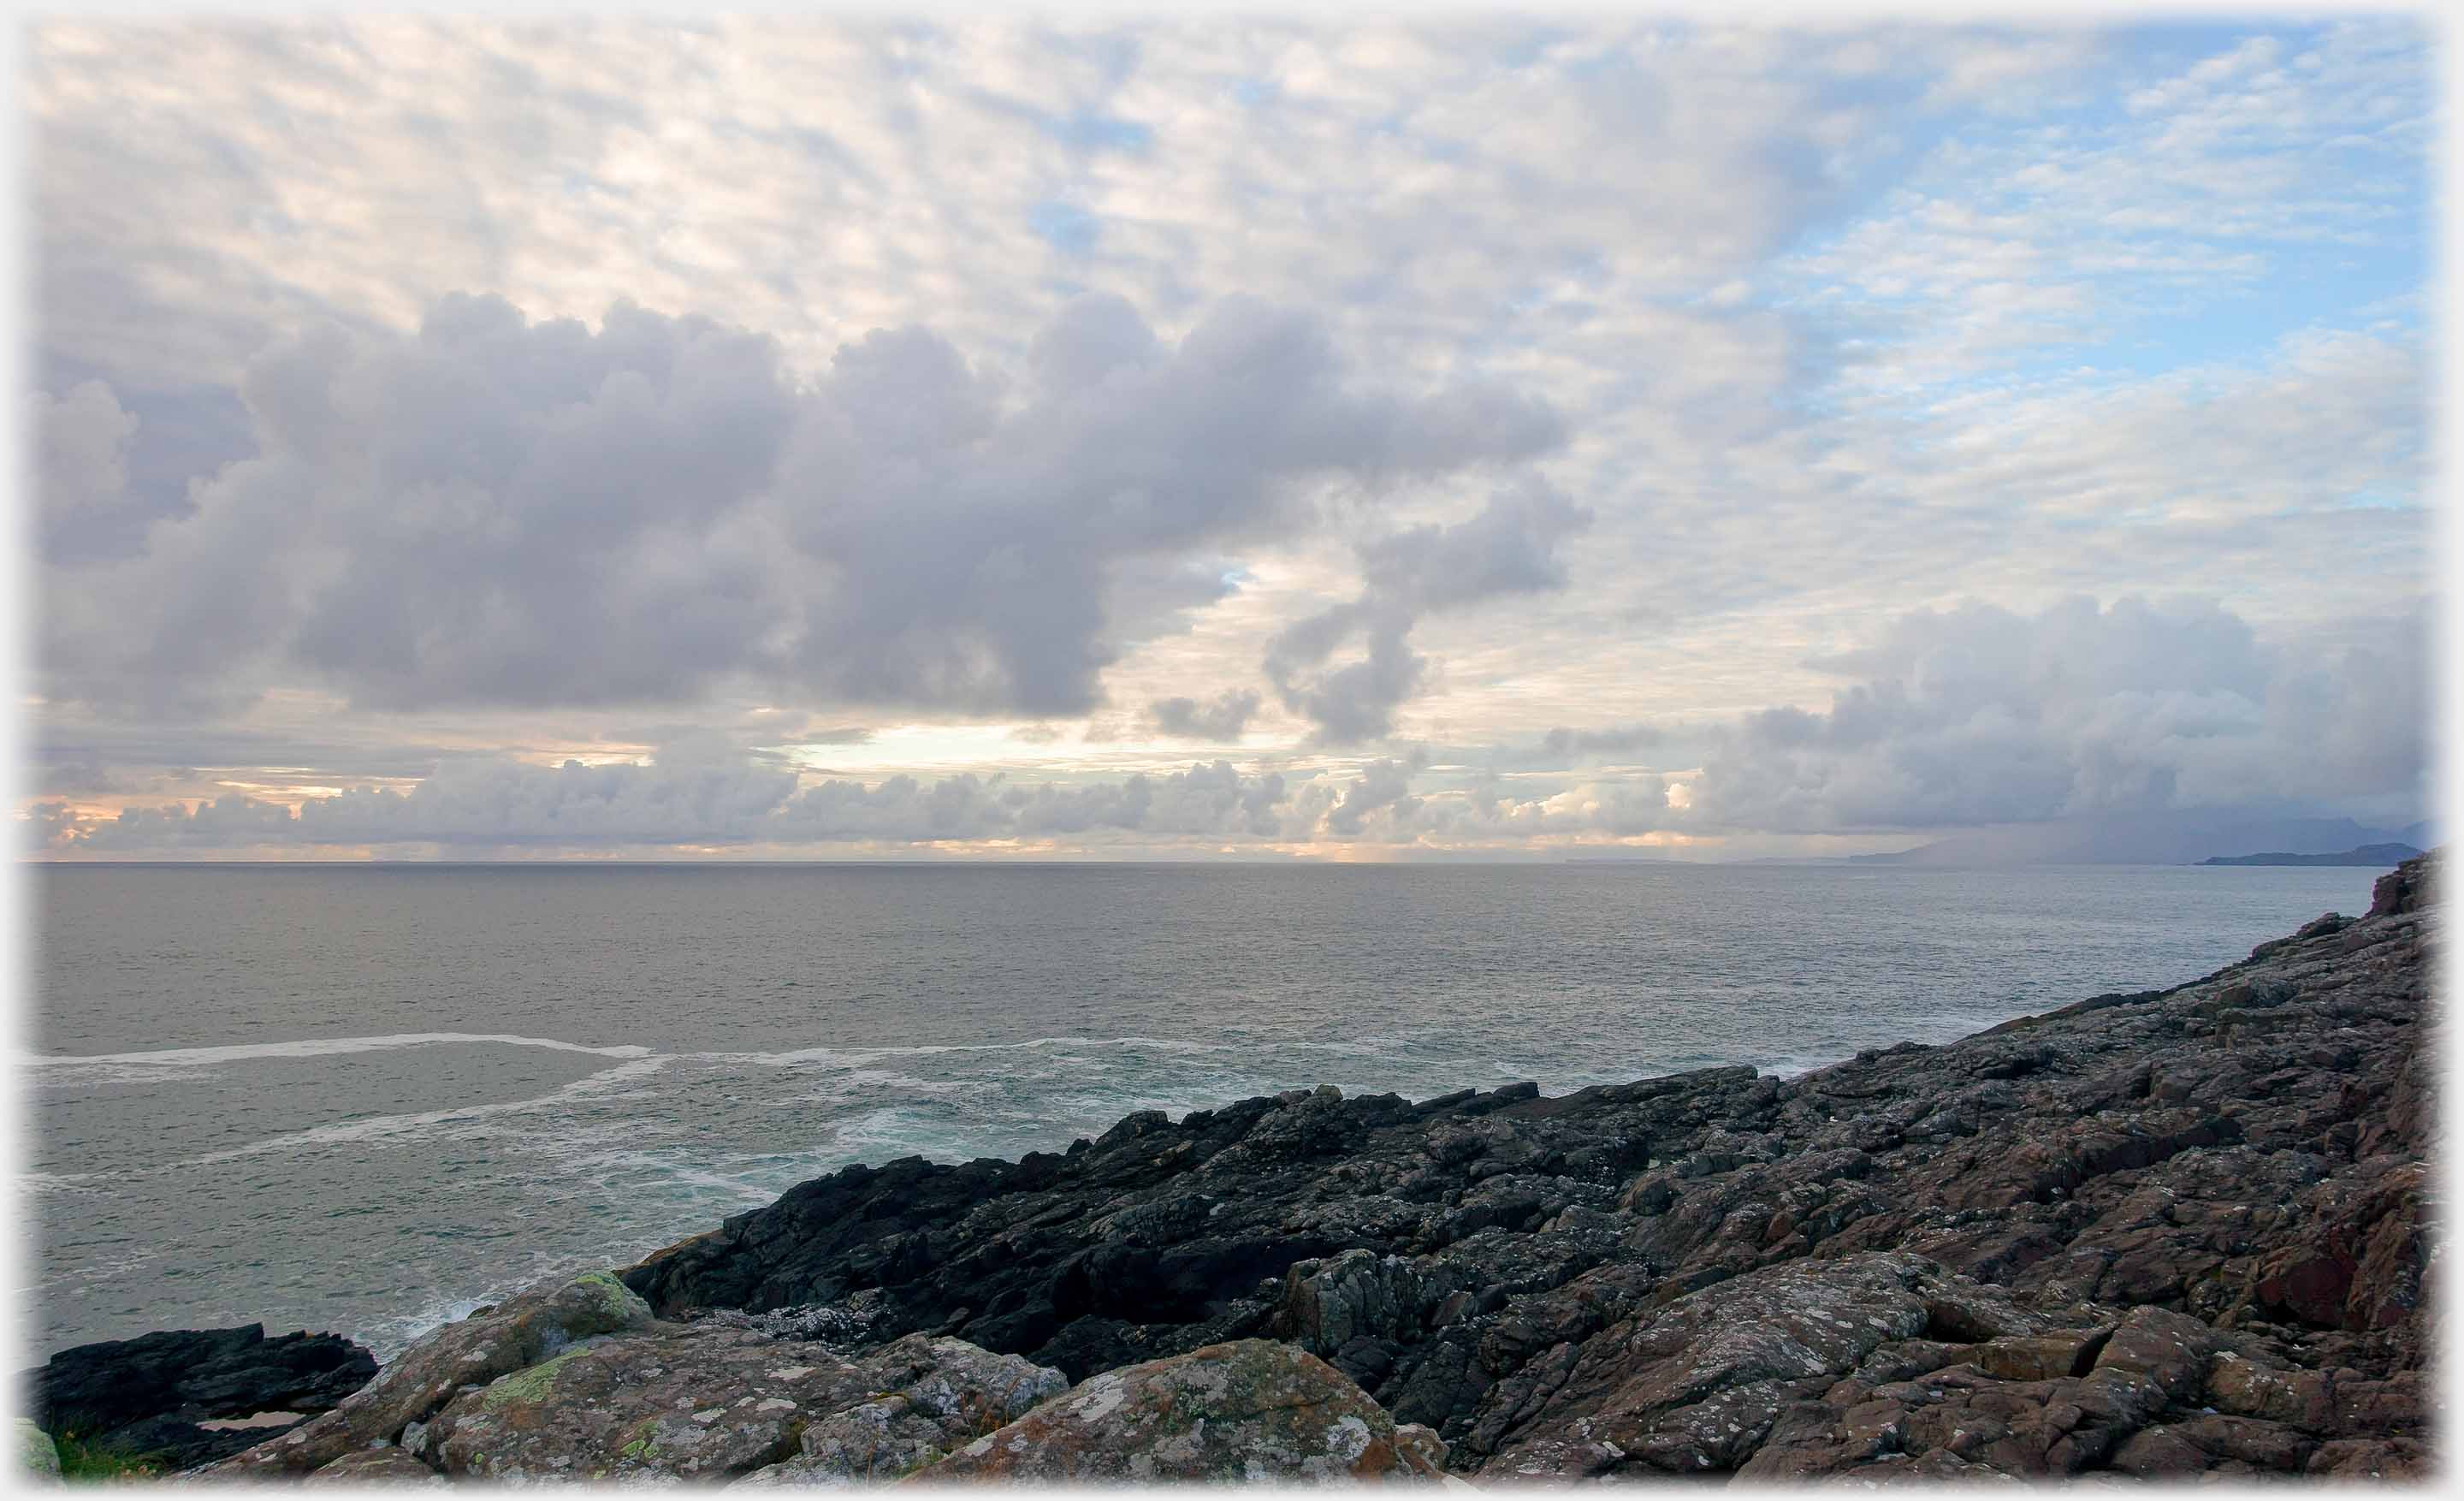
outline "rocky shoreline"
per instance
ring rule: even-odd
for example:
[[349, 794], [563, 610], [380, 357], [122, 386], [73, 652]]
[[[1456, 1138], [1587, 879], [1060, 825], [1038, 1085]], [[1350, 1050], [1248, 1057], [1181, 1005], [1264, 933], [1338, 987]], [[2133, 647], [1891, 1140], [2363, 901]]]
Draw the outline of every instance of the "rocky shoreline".
[[529, 1293], [437, 1332], [323, 1414], [198, 1473], [319, 1479], [1312, 1479], [1979, 1478], [2073, 1475], [2419, 1477], [2430, 1473], [2432, 1056], [2427, 1036], [2433, 863], [2418, 858], [2380, 880], [2368, 916], [2321, 918], [2211, 977], [2167, 991], [2102, 996], [1938, 1048], [1900, 1045], [1785, 1081], [1724, 1068], [1543, 1098], [1532, 1085], [1419, 1101], [1307, 1090], [1172, 1119], [1144, 1112], [1059, 1155], [845, 1169], [628, 1268]]

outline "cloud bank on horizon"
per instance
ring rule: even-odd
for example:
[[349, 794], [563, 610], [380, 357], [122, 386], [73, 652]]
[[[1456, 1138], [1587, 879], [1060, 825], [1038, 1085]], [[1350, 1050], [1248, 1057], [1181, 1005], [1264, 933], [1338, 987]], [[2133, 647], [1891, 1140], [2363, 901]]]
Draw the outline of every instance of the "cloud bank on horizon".
[[1711, 856], [1858, 852], [1985, 827], [2231, 811], [2406, 824], [2430, 810], [2427, 213], [2433, 72], [2421, 24], [2361, 19], [2117, 28], [1099, 24], [44, 24], [28, 34], [37, 327], [29, 535], [39, 583], [24, 843], [52, 856], [551, 854], [1460, 856], [1640, 850]]

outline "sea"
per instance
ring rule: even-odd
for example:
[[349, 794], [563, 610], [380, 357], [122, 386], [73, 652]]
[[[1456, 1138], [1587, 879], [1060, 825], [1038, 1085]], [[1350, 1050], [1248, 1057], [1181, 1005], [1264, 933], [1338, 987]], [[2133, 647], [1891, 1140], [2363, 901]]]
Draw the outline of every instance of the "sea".
[[1549, 1093], [1724, 1064], [1791, 1075], [1879, 1045], [1943, 1042], [2097, 993], [2193, 980], [2325, 911], [2365, 912], [2374, 870], [2183, 867], [1960, 870], [1856, 865], [677, 865], [38, 866], [29, 872], [31, 959], [18, 1051], [19, 1323], [28, 1355], [159, 1329], [244, 1325], [345, 1333], [387, 1358], [423, 1332], [537, 1279], [628, 1262], [845, 1164], [1057, 1151], [1140, 1109], [1180, 1113], [1321, 1083], [1414, 1097], [1529, 1080]]

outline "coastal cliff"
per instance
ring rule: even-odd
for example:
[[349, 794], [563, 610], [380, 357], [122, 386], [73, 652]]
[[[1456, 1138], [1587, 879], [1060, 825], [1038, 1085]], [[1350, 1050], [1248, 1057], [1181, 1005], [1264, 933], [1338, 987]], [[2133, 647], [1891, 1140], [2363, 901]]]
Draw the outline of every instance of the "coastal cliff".
[[1530, 1085], [1419, 1101], [1307, 1090], [1172, 1119], [1141, 1113], [1065, 1153], [948, 1165], [914, 1159], [842, 1170], [627, 1269], [528, 1294], [433, 1334], [332, 1411], [205, 1472], [238, 1476], [824, 1480], [925, 1478], [1832, 1478], [2239, 1474], [2418, 1476], [2429, 1467], [2431, 1059], [2427, 1044], [2433, 864], [2419, 859], [2382, 879], [2366, 916], [2323, 917], [2217, 974], [2168, 991], [2100, 996], [1943, 1047], [1897, 1046], [1787, 1080], [1724, 1068], [1545, 1098]]
[[1788, 1080], [1720, 1069], [1545, 1098], [1527, 1086], [1420, 1102], [1303, 1092], [1170, 1120], [1137, 1115], [1065, 1155], [941, 1166], [913, 1159], [825, 1177], [625, 1273], [655, 1308], [860, 1305], [881, 1334], [925, 1328], [1057, 1367], [1073, 1377], [1248, 1335], [1283, 1339], [1326, 1358], [1401, 1422], [1429, 1425], [1452, 1446], [1451, 1468], [1488, 1476], [1727, 1471], [1779, 1476], [1895, 1470], [2404, 1472], [2421, 1462], [2432, 1057], [2425, 1048], [2431, 863], [2414, 859], [2381, 880], [2365, 917], [2323, 917], [2220, 973], [2170, 991], [2101, 996], [1936, 1048], [1903, 1044]]

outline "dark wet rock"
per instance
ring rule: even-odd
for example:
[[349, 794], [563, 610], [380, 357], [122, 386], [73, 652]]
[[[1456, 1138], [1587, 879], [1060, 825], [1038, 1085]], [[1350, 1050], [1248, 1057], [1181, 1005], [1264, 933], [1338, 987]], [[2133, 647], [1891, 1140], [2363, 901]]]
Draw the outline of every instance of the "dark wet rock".
[[1890, 1482], [2095, 1473], [2411, 1473], [2427, 1455], [2421, 1386], [2434, 1236], [2425, 1183], [2434, 1093], [2423, 1046], [2433, 867], [2422, 860], [2381, 880], [2368, 916], [2317, 920], [2223, 971], [2171, 990], [2110, 993], [1937, 1048], [1900, 1044], [1787, 1081], [1727, 1068], [1545, 1097], [1526, 1086], [1423, 1101], [1300, 1090], [1174, 1119], [1147, 1112], [1066, 1153], [943, 1166], [912, 1159], [824, 1178], [624, 1272], [625, 1282], [671, 1317], [706, 1308], [862, 1307], [869, 1340], [931, 1330], [1086, 1377], [1252, 1335], [1283, 1339], [1326, 1360], [1399, 1420], [1438, 1429], [1457, 1469], [1500, 1474], [1722, 1473]]
[[22, 1377], [29, 1416], [51, 1435], [69, 1434], [116, 1452], [153, 1457], [173, 1469], [203, 1465], [248, 1447], [267, 1436], [268, 1428], [216, 1430], [199, 1424], [279, 1412], [303, 1416], [327, 1411], [367, 1382], [378, 1370], [371, 1353], [338, 1335], [301, 1333], [267, 1338], [261, 1324], [235, 1328], [151, 1333], [129, 1340], [98, 1342], [62, 1351]]
[[1432, 1432], [1397, 1424], [1353, 1383], [1325, 1362], [1286, 1343], [1253, 1339], [1215, 1345], [1097, 1376], [917, 1473], [921, 1482], [985, 1481], [1061, 1483], [1244, 1482], [1287, 1485], [1439, 1479], [1446, 1451]]

